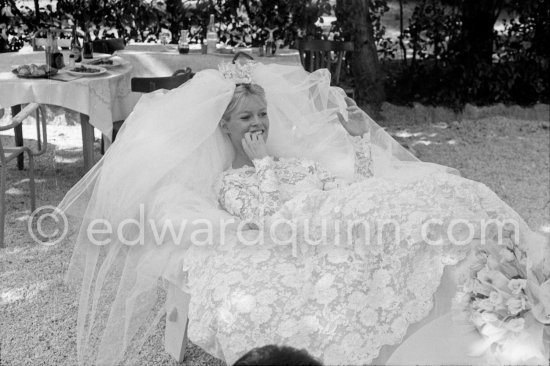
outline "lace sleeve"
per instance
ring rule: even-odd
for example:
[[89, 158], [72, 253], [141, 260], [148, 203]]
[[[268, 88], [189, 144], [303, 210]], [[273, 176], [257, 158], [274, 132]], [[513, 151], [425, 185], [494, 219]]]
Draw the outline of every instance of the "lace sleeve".
[[368, 135], [366, 134], [362, 136], [357, 136], [351, 137], [352, 142], [354, 147], [356, 159], [355, 160], [355, 176], [356, 180], [360, 180], [365, 178], [369, 178], [373, 176], [372, 169], [372, 161], [370, 144]]
[[256, 216], [255, 208], [257, 208], [257, 195], [254, 189], [253, 172], [245, 170], [229, 170], [224, 173], [216, 186], [219, 202], [221, 207], [230, 214], [244, 220], [253, 220]]
[[217, 187], [219, 202], [222, 208], [232, 215], [239, 217], [240, 219], [249, 221], [260, 224], [262, 218], [272, 216], [280, 207], [280, 199], [277, 176], [273, 168], [273, 159], [268, 157], [260, 160], [254, 160], [255, 172], [252, 169], [227, 171], [223, 175]]

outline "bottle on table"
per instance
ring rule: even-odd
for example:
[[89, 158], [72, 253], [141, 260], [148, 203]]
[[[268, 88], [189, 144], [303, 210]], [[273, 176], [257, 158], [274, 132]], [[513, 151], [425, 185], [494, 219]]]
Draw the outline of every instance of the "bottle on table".
[[215, 21], [214, 14], [211, 14], [207, 30], [207, 53], [214, 53], [216, 52], [216, 48], [218, 41], [217, 33], [215, 27]]
[[74, 24], [72, 32], [72, 38], [70, 48], [71, 46], [71, 54], [74, 58], [74, 62], [78, 63], [81, 62], [82, 58], [82, 47], [80, 46], [80, 42], [79, 42], [76, 28], [76, 24]]
[[71, 53], [69, 55], [69, 69], [73, 69], [75, 66], [75, 54]]
[[53, 68], [60, 69], [64, 67], [63, 55], [60, 51], [57, 44], [57, 39], [52, 31], [48, 30], [47, 33], [47, 39], [46, 43], [45, 50], [46, 65]]
[[45, 60], [47, 65], [51, 67], [53, 67], [52, 50], [53, 43], [51, 30], [50, 32], [48, 29], [46, 36], [46, 44], [44, 48], [45, 50]]
[[180, 35], [180, 37], [178, 43], [178, 49], [180, 54], [185, 54], [189, 53], [188, 30], [181, 30]]
[[266, 29], [269, 34], [267, 42], [265, 44], [265, 52], [266, 56], [272, 57], [276, 55], [275, 54], [277, 49], [277, 44], [274, 37], [274, 31], [278, 30], [278, 26], [274, 28], [266, 28]]
[[54, 34], [52, 42], [52, 65], [54, 68], [61, 69], [65, 66], [63, 54], [60, 51], [57, 41], [57, 38]]
[[88, 32], [86, 32], [83, 44], [83, 48], [82, 57], [85, 59], [92, 59], [93, 57], [93, 48], [91, 39]]

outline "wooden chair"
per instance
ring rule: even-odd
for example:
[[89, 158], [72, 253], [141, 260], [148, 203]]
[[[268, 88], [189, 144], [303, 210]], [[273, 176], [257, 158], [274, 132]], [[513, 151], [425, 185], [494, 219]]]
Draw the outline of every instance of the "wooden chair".
[[[169, 284], [167, 294], [166, 304], [177, 304], [171, 308], [166, 308], [165, 345], [165, 351], [173, 357], [179, 363], [183, 362], [187, 344], [187, 337], [188, 315], [190, 296], [172, 284]], [[178, 70], [168, 77], [134, 77], [131, 81], [131, 91], [136, 92], [148, 93], [161, 89], [173, 89], [178, 87], [190, 79], [194, 76], [191, 69]], [[116, 135], [113, 131], [113, 142]], [[121, 128], [119, 124], [116, 131]]]
[[331, 82], [335, 86], [341, 87], [351, 99], [355, 97], [355, 89], [340, 82], [342, 66], [346, 53], [353, 52], [354, 47], [352, 42], [343, 42], [323, 40], [300, 40], [297, 44], [300, 56], [301, 62], [305, 70], [312, 72], [318, 69], [325, 68], [331, 72], [332, 78]]
[[[190, 295], [179, 288], [172, 283], [168, 284], [166, 304], [176, 304], [168, 309], [167, 305], [166, 312], [165, 343], [165, 351], [173, 357], [179, 363], [183, 362], [187, 344], [188, 313], [189, 309]], [[234, 63], [241, 57], [253, 60], [253, 57], [243, 52], [238, 52], [233, 58], [232, 62]], [[144, 81], [144, 88], [157, 89], [158, 84], [151, 85]], [[178, 275], [177, 281], [183, 281], [184, 272], [180, 271]], [[134, 89], [134, 78], [132, 81], [132, 89]]]
[[172, 76], [164, 77], [136, 77], [132, 78], [131, 83], [131, 91], [136, 92], [148, 93], [160, 89], [166, 89], [170, 90], [178, 87], [193, 77], [193, 74], [190, 68], [184, 70], [183, 69], [175, 71]]
[[[165, 351], [175, 359], [178, 363], [182, 363], [184, 359], [187, 343], [188, 315], [190, 299], [190, 295], [179, 288], [172, 283], [168, 284], [166, 304], [176, 304], [168, 308], [167, 305], [166, 312], [165, 343]], [[153, 85], [149, 84], [151, 80], [138, 81], [134, 84], [135, 77], [132, 81], [132, 90], [139, 85], [142, 89], [154, 90], [158, 89], [158, 84], [153, 80]], [[253, 60], [253, 57], [243, 52], [238, 52], [234, 57], [232, 61], [234, 63], [241, 57]], [[180, 271], [178, 275], [177, 281], [183, 281], [184, 272]], [[174, 85], [170, 81], [166, 81], [168, 86]], [[157, 78], [142, 78], [145, 79], [159, 79]], [[189, 73], [192, 70], [188, 69]]]
[[[179, 363], [183, 362], [187, 344], [188, 313], [189, 309], [190, 295], [179, 288], [172, 283], [168, 284], [166, 304], [176, 304], [170, 308], [166, 308], [165, 350], [169, 354]], [[243, 52], [239, 52], [234, 55], [232, 62], [235, 63], [241, 57], [251, 60], [255, 59], [248, 54]], [[180, 271], [176, 280], [177, 282], [183, 281], [184, 272]]]
[[31, 113], [35, 113], [37, 124], [37, 150], [33, 150], [26, 146], [4, 147], [0, 138], [0, 248], [4, 246], [4, 237], [6, 206], [6, 202], [5, 198], [6, 190], [7, 163], [19, 156], [24, 154], [28, 154], [29, 164], [29, 179], [31, 208], [31, 212], [36, 209], [34, 170], [34, 157], [45, 153], [47, 148], [47, 135], [45, 114], [38, 103], [31, 103], [21, 110], [16, 116], [11, 119], [11, 123], [0, 127], [0, 131], [10, 130], [22, 124], [23, 120], [27, 118]]
[[125, 41], [121, 38], [114, 38], [112, 39], [103, 39], [99, 40], [97, 39], [92, 42], [93, 51], [99, 53], [113, 54], [116, 50], [123, 50], [125, 47]]

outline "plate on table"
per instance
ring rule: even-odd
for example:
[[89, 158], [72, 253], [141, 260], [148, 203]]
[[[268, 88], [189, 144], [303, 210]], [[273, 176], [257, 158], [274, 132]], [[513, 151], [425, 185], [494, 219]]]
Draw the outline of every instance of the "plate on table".
[[17, 77], [31, 79], [48, 78], [58, 73], [58, 69], [50, 67], [47, 67], [47, 65], [39, 65], [32, 64], [28, 65], [21, 65], [11, 70], [13, 74], [14, 73]]
[[233, 55], [234, 53], [234, 51], [232, 47], [227, 47], [223, 48], [219, 48], [214, 52], [218, 54], [229, 55]]
[[86, 66], [97, 66], [102, 67], [106, 69], [111, 69], [119, 67], [124, 65], [128, 63], [128, 62], [118, 57], [107, 57], [103, 58], [100, 58], [95, 60], [85, 61], [81, 63], [81, 65]]
[[100, 75], [108, 71], [107, 70], [107, 69], [103, 67], [84, 64], [80, 64], [71, 69], [67, 69], [66, 72], [72, 75], [79, 76], [95, 76]]

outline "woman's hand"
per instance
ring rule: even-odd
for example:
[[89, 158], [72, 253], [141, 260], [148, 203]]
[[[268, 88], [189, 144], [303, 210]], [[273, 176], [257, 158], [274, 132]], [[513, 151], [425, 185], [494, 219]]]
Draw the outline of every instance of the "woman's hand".
[[267, 149], [265, 142], [262, 135], [263, 134], [246, 132], [242, 141], [243, 150], [251, 161], [255, 159], [262, 159], [268, 156]]
[[342, 125], [351, 136], [362, 136], [368, 132], [368, 123], [370, 119], [366, 113], [357, 106], [354, 100], [348, 97], [344, 97], [347, 105], [348, 119], [347, 121], [341, 112], [337, 112], [338, 119]]

